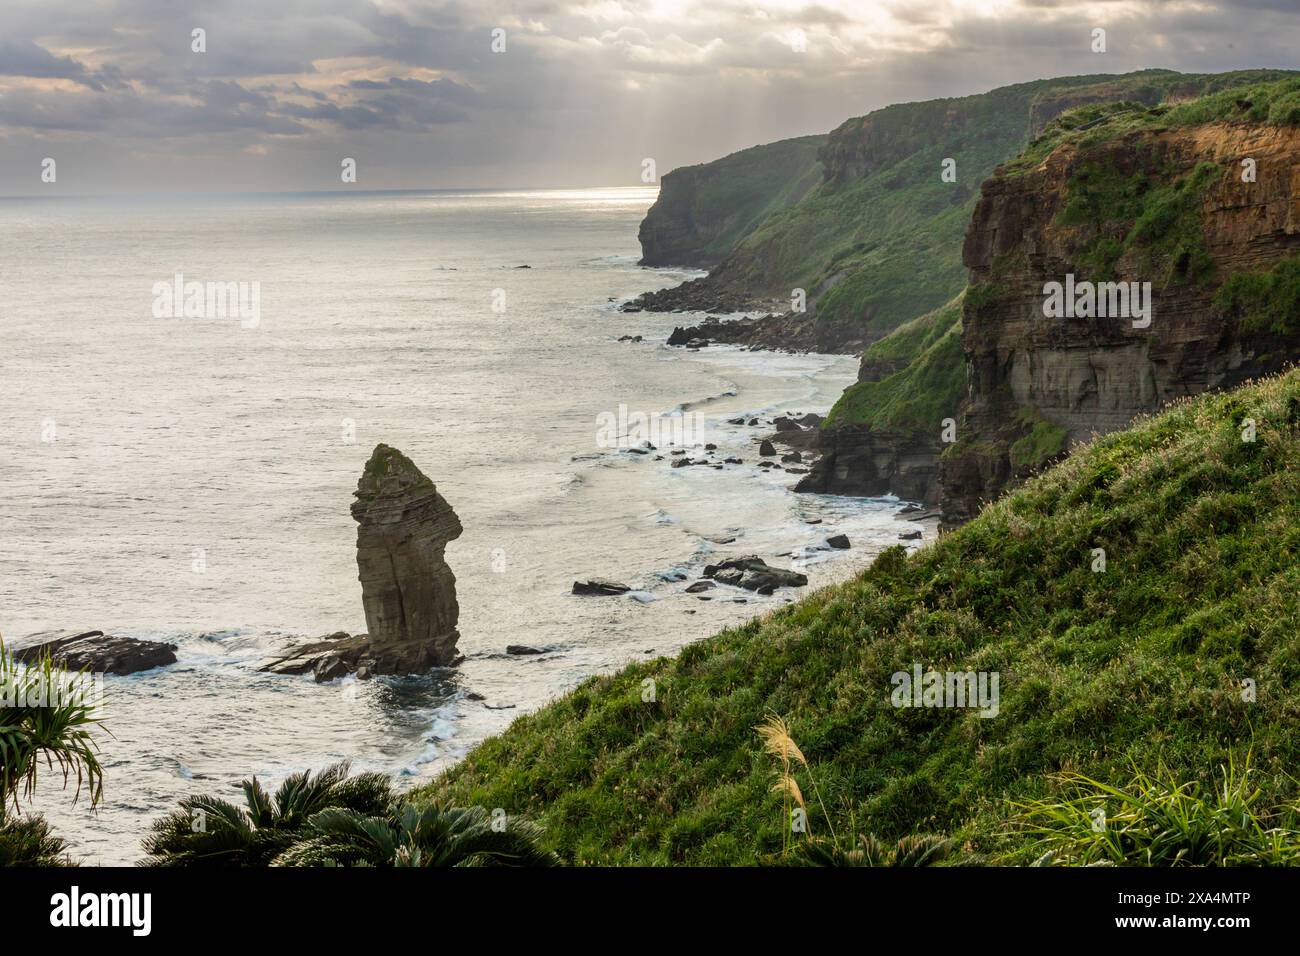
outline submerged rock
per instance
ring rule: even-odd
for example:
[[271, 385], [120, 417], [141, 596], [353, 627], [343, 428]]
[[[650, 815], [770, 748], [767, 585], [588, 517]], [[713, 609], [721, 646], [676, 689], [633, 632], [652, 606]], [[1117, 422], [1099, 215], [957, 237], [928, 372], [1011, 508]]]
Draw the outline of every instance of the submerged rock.
[[28, 638], [34, 642], [12, 650], [13, 659], [24, 664], [33, 664], [48, 654], [56, 664], [69, 671], [85, 670], [96, 673], [127, 675], [177, 662], [174, 644], [107, 635], [100, 630], [87, 632], [65, 631], [45, 632], [32, 635]]
[[342, 632], [296, 650], [263, 666], [261, 670], [285, 674], [313, 673], [318, 681], [328, 681], [360, 668], [370, 674], [413, 674], [457, 663], [458, 613], [454, 575], [444, 559], [445, 545], [460, 536], [463, 529], [455, 513], [430, 480], [401, 451], [379, 443], [365, 466], [350, 510], [358, 524], [357, 561], [368, 634], [351, 637]]

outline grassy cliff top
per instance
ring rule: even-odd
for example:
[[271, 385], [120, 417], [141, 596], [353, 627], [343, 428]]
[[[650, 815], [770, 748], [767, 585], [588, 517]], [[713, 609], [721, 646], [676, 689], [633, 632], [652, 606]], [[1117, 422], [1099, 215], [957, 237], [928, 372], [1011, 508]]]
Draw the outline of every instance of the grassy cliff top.
[[[1007, 826], [1010, 802], [1054, 795], [1051, 772], [1069, 769], [1112, 781], [1162, 762], [1178, 779], [1213, 784], [1217, 766], [1252, 751], [1257, 784], [1270, 799], [1294, 799], [1300, 705], [1291, 690], [1300, 674], [1300, 375], [1295, 371], [1230, 392], [1203, 396], [1093, 443], [989, 508], [972, 522], [911, 556], [891, 548], [858, 578], [662, 658], [594, 679], [491, 739], [419, 794], [524, 813], [545, 825], [549, 843], [572, 862], [743, 864], [780, 849], [785, 822], [771, 767], [753, 728], [772, 713], [786, 718], [824, 800], [813, 800], [807, 771], [799, 771], [813, 833], [873, 831], [886, 837], [924, 831], [952, 834], [968, 849], [1023, 862], [1033, 848]], [[998, 671], [1001, 711], [990, 719], [968, 710], [891, 707], [891, 675], [918, 665], [943, 671]], [[1243, 701], [1244, 680], [1254, 681], [1255, 701]], [[1246, 419], [1254, 421], [1254, 441], [1243, 440]]]
[[[1032, 169], [1062, 144], [1071, 143], [1084, 147], [1135, 131], [1151, 131], [1219, 122], [1243, 122], [1288, 125], [1300, 124], [1300, 77], [1289, 71], [1256, 70], [1183, 78], [1183, 95], [1177, 100], [1148, 105], [1119, 96], [1113, 101], [1091, 104], [1067, 111], [1050, 122], [1039, 136], [1033, 139], [1022, 154], [1003, 168], [1003, 172], [1011, 174]], [[1196, 79], [1197, 95], [1186, 95], [1187, 83]]]
[[906, 323], [868, 347], [864, 354], [864, 364], [877, 362], [897, 364], [899, 370], [877, 381], [861, 381], [846, 389], [827, 417], [824, 427], [831, 428], [849, 424], [864, 424], [876, 429], [932, 429], [937, 438], [943, 418], [957, 416], [964, 392], [966, 376], [961, 339], [962, 293], [940, 308]]

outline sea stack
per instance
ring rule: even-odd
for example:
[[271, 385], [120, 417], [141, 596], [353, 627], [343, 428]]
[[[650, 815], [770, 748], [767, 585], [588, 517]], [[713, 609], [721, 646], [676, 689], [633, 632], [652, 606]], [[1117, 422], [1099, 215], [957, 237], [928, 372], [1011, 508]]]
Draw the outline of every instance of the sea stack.
[[459, 537], [463, 529], [455, 513], [430, 480], [399, 450], [379, 443], [365, 467], [350, 511], [358, 523], [357, 560], [368, 634], [353, 636], [341, 632], [297, 648], [261, 666], [263, 671], [289, 675], [313, 673], [317, 681], [330, 681], [355, 671], [359, 679], [378, 674], [419, 674], [432, 668], [457, 664], [458, 614], [454, 575], [444, 559], [445, 544]]
[[351, 512], [358, 525], [357, 560], [372, 657], [377, 673], [409, 673], [452, 664], [456, 659], [458, 609], [454, 576], [444, 557], [445, 545], [462, 534], [462, 525], [448, 502], [439, 494], [433, 482], [400, 451], [382, 443], [377, 445], [360, 479]]

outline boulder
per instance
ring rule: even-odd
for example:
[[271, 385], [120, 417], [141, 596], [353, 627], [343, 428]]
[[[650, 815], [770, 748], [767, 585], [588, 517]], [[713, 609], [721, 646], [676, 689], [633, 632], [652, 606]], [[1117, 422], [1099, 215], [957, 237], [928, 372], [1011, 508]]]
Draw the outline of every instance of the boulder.
[[14, 660], [24, 664], [33, 664], [48, 654], [57, 665], [74, 672], [85, 670], [95, 673], [126, 675], [176, 663], [175, 644], [108, 635], [96, 630], [88, 632], [65, 631], [43, 632], [30, 636], [25, 644], [12, 650]]
[[899, 533], [899, 540], [920, 540], [923, 536], [923, 532], [919, 531]]
[[704, 576], [722, 583], [762, 593], [772, 593], [768, 588], [806, 586], [808, 582], [806, 575], [790, 570], [771, 566], [759, 557], [751, 555], [722, 561], [718, 564], [704, 567]]
[[766, 457], [775, 456], [777, 451], [770, 440], [765, 439], [760, 443], [759, 450], [759, 455]]
[[571, 594], [587, 596], [612, 596], [627, 593], [632, 589], [628, 586], [620, 583], [598, 578], [594, 578], [584, 581], [574, 581]]
[[826, 544], [833, 549], [849, 549], [851, 546], [849, 539], [846, 534], [838, 534], [826, 539]]

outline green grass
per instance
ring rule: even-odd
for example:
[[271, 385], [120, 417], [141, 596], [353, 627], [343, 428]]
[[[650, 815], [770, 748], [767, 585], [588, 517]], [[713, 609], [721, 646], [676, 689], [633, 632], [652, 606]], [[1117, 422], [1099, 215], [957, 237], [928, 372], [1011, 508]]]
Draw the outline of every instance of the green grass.
[[1177, 94], [1183, 102], [1151, 105], [1124, 100], [1125, 89], [1117, 89], [1113, 101], [1089, 104], [1055, 117], [1015, 160], [1002, 167], [1005, 174], [1024, 173], [1038, 166], [1051, 152], [1069, 142], [1083, 149], [1135, 131], [1152, 131], [1220, 122], [1269, 123], [1279, 125], [1300, 123], [1300, 79], [1293, 71], [1255, 70], [1220, 74], [1186, 75], [1173, 74], [1150, 81], [1162, 95]]
[[828, 415], [824, 427], [833, 428], [845, 424], [864, 424], [876, 429], [906, 429], [932, 432], [937, 438], [943, 418], [956, 416], [964, 393], [966, 372], [961, 342], [962, 295], [958, 295], [944, 306], [901, 327], [867, 348], [864, 359], [893, 361], [904, 366], [896, 372], [878, 381], [859, 382], [846, 390]]
[[1243, 272], [1234, 274], [1217, 290], [1214, 301], [1215, 306], [1239, 319], [1243, 330], [1257, 333], [1270, 332], [1280, 334], [1295, 333], [1300, 327], [1300, 256], [1291, 256], [1276, 263], [1271, 269], [1260, 272]]
[[1132, 173], [1121, 172], [1113, 166], [1114, 156], [1105, 153], [1098, 159], [1084, 162], [1068, 182], [1068, 198], [1056, 221], [1061, 225], [1083, 228], [1089, 239], [1073, 252], [1076, 264], [1093, 282], [1116, 279], [1116, 265], [1124, 255], [1137, 251], [1145, 268], [1160, 276], [1162, 286], [1184, 281], [1205, 282], [1213, 277], [1214, 265], [1205, 243], [1201, 211], [1206, 191], [1226, 174], [1223, 167], [1204, 161], [1183, 176], [1165, 172], [1165, 182], [1153, 177], [1146, 165]]
[[1010, 448], [1010, 459], [1017, 468], [1037, 468], [1058, 455], [1065, 449], [1069, 430], [1045, 421], [1036, 421], [1028, 434], [1014, 442]]
[[[1252, 755], [1261, 807], [1295, 801], [1300, 653], [1300, 374], [1295, 371], [1226, 393], [1201, 396], [1092, 443], [983, 511], [978, 518], [911, 556], [893, 547], [857, 578], [665, 657], [593, 679], [474, 749], [463, 761], [416, 796], [523, 813], [546, 827], [546, 840], [564, 859], [579, 863], [750, 864], [780, 850], [784, 833], [771, 767], [753, 728], [773, 713], [784, 717], [812, 768], [830, 820], [811, 799], [808, 806], [813, 834], [825, 834], [831, 820], [846, 834], [870, 832], [886, 842], [919, 832], [948, 835], [967, 851], [1027, 863], [1042, 853], [1039, 838], [1011, 825], [1018, 805], [1072, 797], [1057, 775], [1067, 771], [1112, 784], [1130, 779], [1134, 767], [1160, 767], [1182, 784], [1212, 787], [1219, 767]], [[1000, 713], [987, 720], [968, 710], [896, 709], [890, 705], [891, 675], [916, 664], [940, 670], [997, 671], [1001, 677]], [[1258, 422], [1257, 441], [1243, 442], [1239, 427], [1246, 417]], [[1095, 549], [1105, 549], [1106, 568], [1095, 573]], [[646, 680], [654, 682], [654, 702], [642, 702]], [[1242, 699], [1246, 679], [1253, 682], [1255, 700]]]
[[1021, 807], [1014, 824], [1038, 840], [1043, 865], [1237, 866], [1247, 865], [1300, 866], [1300, 807], [1293, 803], [1270, 808], [1261, 806], [1261, 792], [1253, 784], [1253, 771], [1228, 763], [1215, 787], [1180, 782], [1161, 767], [1151, 773], [1135, 767], [1131, 781], [1116, 786], [1072, 772], [1059, 775], [1065, 798], [1034, 801]]
[[650, 210], [642, 227], [642, 236], [659, 228], [671, 228], [683, 221], [690, 222], [690, 231], [665, 247], [657, 249], [661, 257], [678, 264], [708, 264], [716, 262], [767, 216], [800, 200], [821, 181], [816, 151], [826, 142], [826, 135], [813, 135], [751, 147], [706, 164], [675, 169], [664, 176], [660, 198]]
[[[942, 306], [965, 287], [966, 271], [961, 262], [962, 239], [983, 180], [1026, 147], [1032, 116], [1076, 96], [1145, 97], [1153, 102], [1170, 90], [1236, 84], [1288, 75], [1283, 72], [1190, 76], [1160, 70], [1125, 75], [1065, 77], [1005, 87], [974, 96], [894, 105], [848, 121], [831, 134], [822, 153], [834, 166], [836, 149], [854, 150], [855, 176], [821, 183], [797, 201], [755, 219], [709, 280], [718, 286], [756, 295], [788, 297], [792, 288], [804, 288], [815, 300], [815, 320], [829, 338], [877, 338], [909, 320]], [[941, 181], [941, 162], [949, 157], [957, 162], [957, 182]]]

